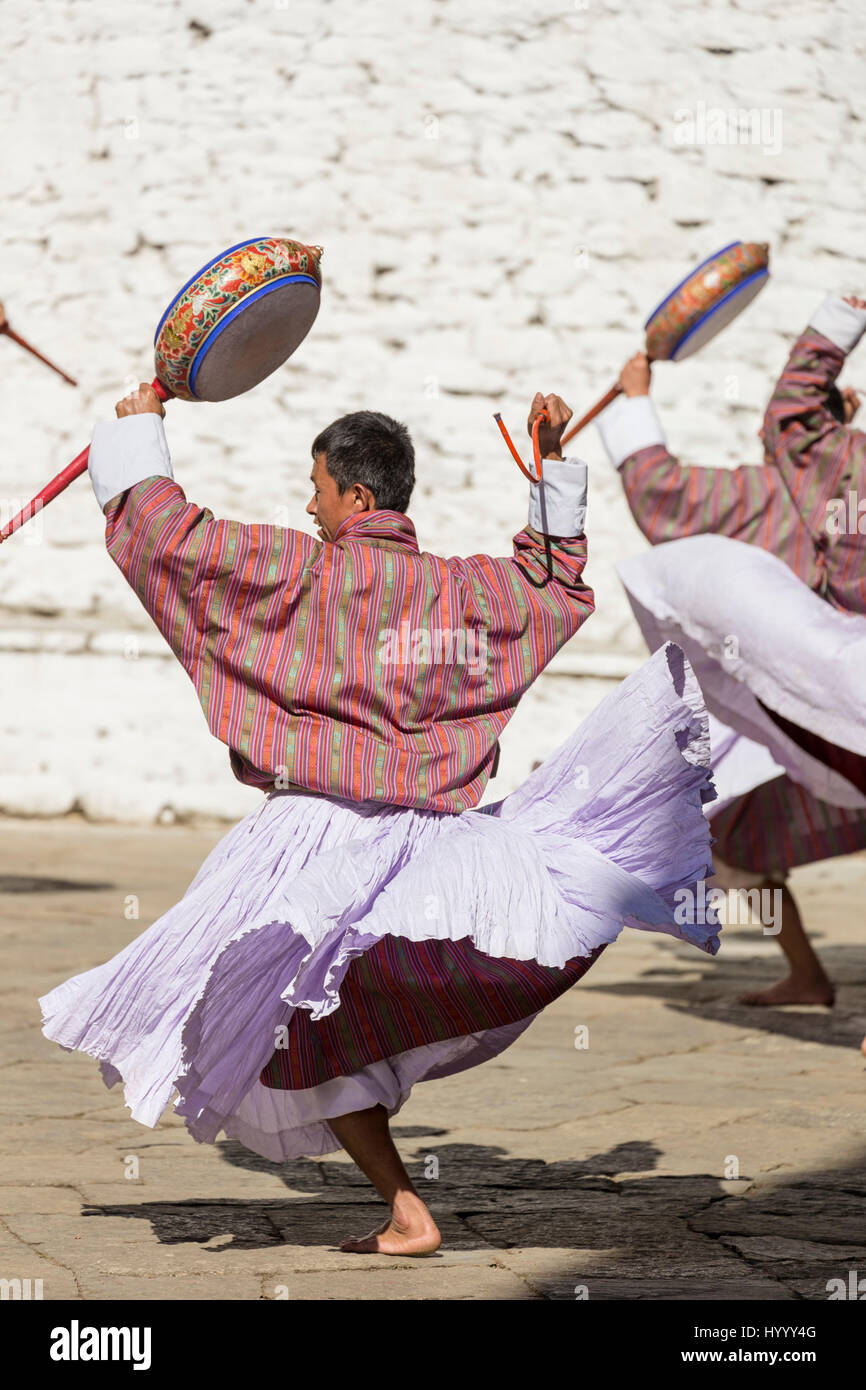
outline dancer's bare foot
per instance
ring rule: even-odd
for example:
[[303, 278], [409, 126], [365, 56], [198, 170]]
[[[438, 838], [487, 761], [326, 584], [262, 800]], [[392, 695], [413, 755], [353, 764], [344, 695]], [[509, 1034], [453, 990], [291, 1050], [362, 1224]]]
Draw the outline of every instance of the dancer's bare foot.
[[353, 1253], [374, 1253], [409, 1256], [430, 1254], [441, 1245], [441, 1236], [428, 1209], [414, 1188], [393, 1142], [387, 1112], [381, 1104], [329, 1119], [330, 1126], [339, 1142], [374, 1185], [391, 1211], [390, 1219], [367, 1236], [344, 1241], [339, 1249]]
[[832, 983], [827, 976], [802, 978], [792, 974], [767, 989], [743, 994], [738, 1000], [741, 1004], [757, 1006], [804, 1005], [817, 1005], [832, 1006], [835, 998], [835, 991]]
[[441, 1243], [441, 1236], [426, 1206], [419, 1198], [401, 1194], [401, 1202], [396, 1204], [391, 1217], [366, 1237], [349, 1239], [341, 1243], [340, 1250], [352, 1253], [376, 1253], [392, 1255], [421, 1255], [431, 1253], [438, 1249]]
[[861, 1044], [861, 1051], [866, 1057], [866, 1038], [865, 1036]]

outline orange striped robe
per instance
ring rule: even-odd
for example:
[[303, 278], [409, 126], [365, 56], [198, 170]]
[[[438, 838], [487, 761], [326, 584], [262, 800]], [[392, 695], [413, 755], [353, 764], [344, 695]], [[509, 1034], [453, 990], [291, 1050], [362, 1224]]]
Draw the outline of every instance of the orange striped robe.
[[455, 812], [477, 805], [493, 769], [499, 737], [527, 687], [594, 610], [593, 592], [582, 580], [587, 551], [586, 536], [546, 537], [528, 525], [514, 537], [511, 557], [442, 558], [419, 549], [413, 522], [403, 513], [381, 509], [345, 519], [331, 543], [295, 530], [215, 520], [211, 512], [188, 502], [178, 483], [161, 476], [148, 478], [111, 499], [105, 509], [107, 548], [192, 679], [212, 733], [229, 747], [236, 777], [261, 789], [296, 788], [353, 799]]

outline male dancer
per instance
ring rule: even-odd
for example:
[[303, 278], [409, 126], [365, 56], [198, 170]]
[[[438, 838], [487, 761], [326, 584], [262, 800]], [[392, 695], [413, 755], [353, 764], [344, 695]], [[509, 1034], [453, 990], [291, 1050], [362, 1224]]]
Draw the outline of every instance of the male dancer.
[[[600, 417], [599, 427], [611, 460], [618, 468], [632, 513], [647, 538], [654, 544], [713, 532], [763, 548], [779, 556], [804, 583], [838, 610], [866, 615], [866, 529], [831, 524], [849, 494], [866, 498], [866, 433], [848, 427], [860, 403], [855, 391], [835, 387], [846, 357], [866, 330], [866, 299], [830, 297], [819, 307], [793, 349], [767, 407], [763, 423], [764, 464], [734, 467], [684, 467], [669, 453], [659, 420], [649, 396], [652, 369], [643, 352], [631, 357], [619, 376], [624, 395]], [[795, 900], [784, 881], [789, 868], [866, 847], [866, 813], [821, 801], [786, 775], [781, 774], [728, 804], [711, 817], [718, 859], [738, 870], [761, 875], [765, 888], [781, 885], [783, 912], [779, 942], [790, 966], [788, 976], [770, 988], [745, 994], [741, 1002], [758, 1005], [832, 1004], [835, 990], [804, 931]], [[862, 791], [866, 791], [866, 760], [767, 712], [791, 739]]]
[[534, 397], [528, 429], [542, 412], [543, 482], [530, 484], [529, 524], [514, 537], [512, 557], [442, 558], [420, 550], [406, 510], [414, 482], [414, 453], [405, 427], [373, 411], [338, 419], [315, 439], [311, 504], [320, 540], [294, 530], [221, 521], [189, 501], [173, 478], [158, 399], [145, 385], [117, 406], [118, 421], [96, 427], [90, 458], [91, 481], [106, 517], [107, 548], [194, 682], [212, 732], [228, 746], [236, 776], [269, 793], [260, 808], [233, 828], [207, 859], [183, 899], [111, 961], [61, 985], [42, 1001], [47, 1037], [100, 1058], [107, 1083], [123, 1080], [133, 1117], [152, 1126], [173, 1097], [195, 1138], [210, 1143], [223, 1131], [273, 1160], [346, 1148], [391, 1208], [383, 1227], [342, 1247], [360, 1253], [421, 1254], [439, 1246], [439, 1231], [400, 1161], [387, 1124], [417, 1080], [450, 1075], [498, 1054], [583, 973], [625, 924], [669, 933], [711, 952], [717, 947], [714, 922], [693, 931], [676, 921], [677, 892], [695, 891], [708, 870], [706, 720], [696, 683], [677, 646], [666, 648], [626, 682], [518, 790], [497, 804], [475, 809], [494, 767], [498, 738], [525, 689], [593, 611], [593, 594], [584, 583], [586, 466], [562, 457], [558, 441], [572, 413], [556, 395]]

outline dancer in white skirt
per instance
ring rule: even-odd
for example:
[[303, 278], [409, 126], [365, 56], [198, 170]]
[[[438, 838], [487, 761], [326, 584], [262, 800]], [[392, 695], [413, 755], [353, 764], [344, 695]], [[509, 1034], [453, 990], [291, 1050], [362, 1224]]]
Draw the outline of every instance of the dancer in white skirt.
[[728, 727], [715, 728], [714, 766], [720, 797], [710, 810], [718, 858], [736, 870], [740, 879], [782, 895], [781, 943], [790, 973], [771, 988], [747, 992], [743, 1002], [760, 1005], [833, 1003], [834, 987], [808, 939], [786, 879], [791, 867], [866, 848], [866, 435], [850, 426], [859, 403], [855, 392], [835, 386], [842, 365], [866, 329], [866, 300], [827, 298], [793, 348], [766, 410], [763, 426], [764, 463], [732, 469], [682, 466], [669, 452], [650, 395], [650, 364], [638, 353], [620, 374], [624, 395], [600, 420], [601, 435], [622, 478], [632, 513], [657, 550], [628, 561], [620, 572], [650, 647], [670, 639], [681, 641], [697, 671], [709, 708]]

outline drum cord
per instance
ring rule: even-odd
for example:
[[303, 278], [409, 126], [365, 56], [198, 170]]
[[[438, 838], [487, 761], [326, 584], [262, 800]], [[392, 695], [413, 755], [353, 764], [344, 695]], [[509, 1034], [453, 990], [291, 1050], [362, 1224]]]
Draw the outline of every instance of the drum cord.
[[[549, 413], [546, 409], [541, 411], [533, 422], [532, 436], [533, 459], [536, 473], [531, 473], [522, 460], [499, 413], [495, 413], [494, 417], [507, 446], [519, 468], [532, 483], [542, 482], [543, 474], [539, 440], [540, 425], [551, 422]], [[532, 586], [538, 588], [544, 587], [550, 582], [557, 582], [566, 592], [581, 595], [585, 594], [587, 588], [582, 584], [572, 585], [566, 581], [557, 579], [554, 574], [552, 549], [549, 536], [544, 534], [545, 556], [547, 564], [547, 573], [541, 581], [537, 582], [524, 570], [525, 577]]]

